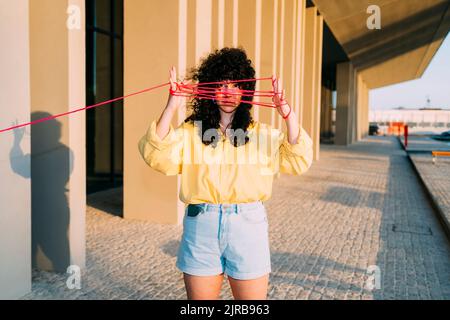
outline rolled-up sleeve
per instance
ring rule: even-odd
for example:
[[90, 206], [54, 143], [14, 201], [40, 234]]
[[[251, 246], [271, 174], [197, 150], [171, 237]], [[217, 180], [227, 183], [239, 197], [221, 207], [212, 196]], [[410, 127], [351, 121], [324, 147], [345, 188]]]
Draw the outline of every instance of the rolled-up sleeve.
[[162, 139], [161, 139], [156, 132], [157, 121], [153, 120], [145, 135], [139, 140], [138, 147], [140, 154], [148, 166], [168, 176], [181, 174], [182, 170], [183, 146], [184, 139], [183, 138], [183, 123], [175, 129], [170, 123], [168, 134]]
[[307, 171], [310, 167], [312, 163], [313, 159], [313, 144], [311, 138], [303, 128], [299, 125], [299, 132], [300, 136], [295, 144], [291, 144], [288, 140], [287, 134], [283, 132], [280, 132], [279, 139], [279, 153], [280, 169], [280, 173], [283, 173], [293, 175], [300, 175]]

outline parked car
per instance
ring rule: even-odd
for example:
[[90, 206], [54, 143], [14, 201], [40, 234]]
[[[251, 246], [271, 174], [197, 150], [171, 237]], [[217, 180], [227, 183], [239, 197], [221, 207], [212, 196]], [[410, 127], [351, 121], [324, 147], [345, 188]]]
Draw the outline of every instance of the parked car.
[[447, 132], [444, 132], [439, 135], [433, 135], [432, 138], [436, 140], [445, 141], [450, 141], [450, 131], [445, 131]]
[[377, 123], [370, 123], [369, 128], [369, 135], [378, 135], [379, 133], [379, 127]]

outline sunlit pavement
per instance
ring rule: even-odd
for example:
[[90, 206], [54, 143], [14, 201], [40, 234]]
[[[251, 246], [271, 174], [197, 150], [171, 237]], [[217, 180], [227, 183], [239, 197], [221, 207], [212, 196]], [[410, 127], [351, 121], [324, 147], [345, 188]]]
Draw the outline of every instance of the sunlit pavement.
[[432, 164], [432, 156], [429, 154], [417, 153], [410, 155], [412, 161], [417, 169], [418, 174], [420, 175], [431, 194], [433, 199], [435, 202], [442, 217], [446, 224], [448, 229], [450, 230], [450, 157], [444, 157], [437, 159], [435, 164]]
[[[272, 199], [265, 203], [269, 215], [272, 261], [272, 270], [269, 289], [269, 299], [450, 299], [450, 246], [420, 183], [397, 139], [377, 137], [367, 139], [350, 147], [322, 146], [321, 161], [315, 163], [308, 173], [300, 177], [282, 176], [275, 181]], [[87, 213], [87, 269], [82, 276], [82, 289], [70, 291], [66, 285], [68, 274], [33, 272], [33, 292], [23, 298], [30, 299], [186, 299], [182, 273], [174, 267], [182, 227], [125, 220], [90, 206]], [[225, 278], [221, 298], [232, 299], [231, 291]], [[107, 207], [116, 191], [112, 190], [102, 195]], [[91, 203], [101, 203], [98, 198]]]
[[[446, 155], [437, 157], [433, 160], [432, 151], [445, 151], [450, 152], [450, 142], [434, 140], [430, 137], [418, 136], [410, 136], [408, 139], [408, 144], [407, 148], [409, 156], [414, 166], [424, 185], [429, 192], [431, 201], [433, 201], [438, 214], [439, 214], [448, 233], [450, 236], [450, 157]], [[400, 141], [404, 144], [404, 138], [400, 137]]]

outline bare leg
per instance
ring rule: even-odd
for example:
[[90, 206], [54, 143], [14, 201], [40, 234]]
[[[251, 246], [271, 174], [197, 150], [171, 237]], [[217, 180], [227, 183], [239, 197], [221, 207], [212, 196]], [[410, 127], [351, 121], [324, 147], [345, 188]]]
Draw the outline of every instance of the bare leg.
[[241, 280], [235, 279], [229, 276], [228, 277], [229, 282], [232, 290], [233, 295], [236, 300], [263, 300], [267, 299], [268, 284], [269, 278], [269, 274], [268, 274], [256, 279], [246, 280]]
[[184, 273], [184, 280], [186, 288], [187, 296], [187, 300], [215, 300], [219, 299], [220, 294], [224, 275], [223, 273], [218, 275], [212, 276], [195, 276]]

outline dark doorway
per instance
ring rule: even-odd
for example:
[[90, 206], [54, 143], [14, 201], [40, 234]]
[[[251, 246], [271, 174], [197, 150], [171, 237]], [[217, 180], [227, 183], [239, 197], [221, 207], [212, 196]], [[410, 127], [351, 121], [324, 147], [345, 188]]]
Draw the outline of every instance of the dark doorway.
[[[91, 105], [111, 99], [123, 96], [123, 0], [86, 0], [86, 84], [87, 104]], [[123, 186], [123, 101], [118, 101], [110, 104], [88, 109], [86, 114], [87, 182], [87, 194], [99, 191]]]

